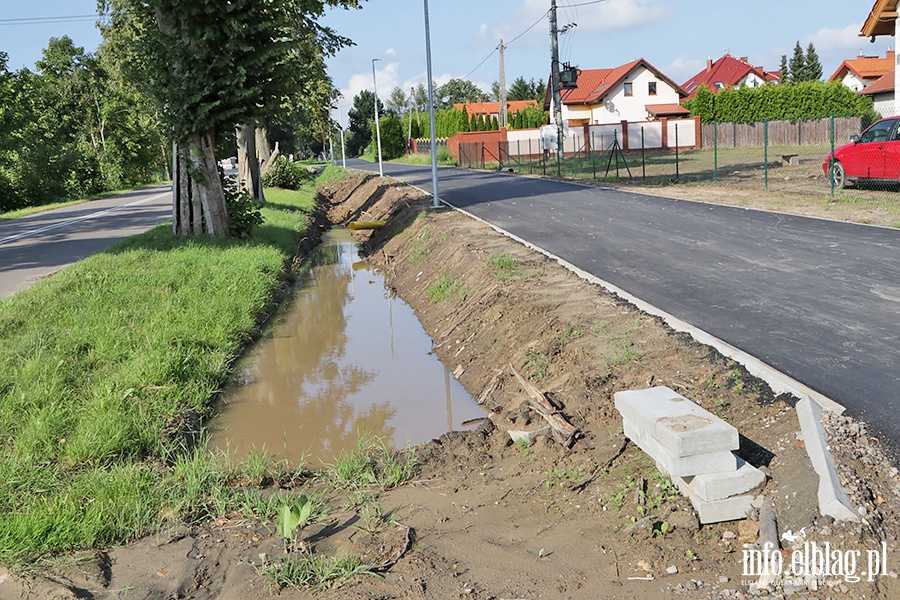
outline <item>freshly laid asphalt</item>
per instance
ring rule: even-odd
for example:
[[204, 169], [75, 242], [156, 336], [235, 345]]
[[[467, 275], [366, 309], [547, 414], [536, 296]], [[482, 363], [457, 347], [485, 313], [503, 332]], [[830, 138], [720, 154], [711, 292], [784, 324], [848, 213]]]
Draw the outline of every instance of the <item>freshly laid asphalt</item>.
[[102, 250], [121, 240], [145, 231], [171, 218], [171, 194], [168, 187], [157, 187], [56, 209], [12, 220], [0, 222], [0, 299], [28, 287], [38, 280], [79, 260]]
[[[863, 419], [900, 457], [900, 230], [657, 197], [555, 181], [442, 167], [439, 171], [439, 194], [441, 199], [515, 235], [654, 306], [734, 346], [846, 407], [848, 414]], [[384, 174], [431, 192], [431, 167], [384, 164]], [[347, 166], [377, 172], [378, 165], [353, 159]]]

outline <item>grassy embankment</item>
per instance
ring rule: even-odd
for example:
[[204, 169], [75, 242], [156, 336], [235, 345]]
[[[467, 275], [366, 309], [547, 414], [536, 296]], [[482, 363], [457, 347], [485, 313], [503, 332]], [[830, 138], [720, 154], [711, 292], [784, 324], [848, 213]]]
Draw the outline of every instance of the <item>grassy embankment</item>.
[[[210, 414], [212, 398], [228, 379], [231, 364], [256, 329], [259, 316], [268, 308], [283, 279], [285, 262], [293, 253], [315, 203], [315, 189], [311, 186], [296, 192], [269, 190], [264, 223], [246, 240], [173, 240], [166, 224], [75, 265], [0, 303], [0, 564], [21, 565], [58, 552], [123, 543], [159, 529], [168, 521], [197, 519], [235, 509], [270, 516], [276, 505], [253, 492], [233, 493], [229, 485], [236, 472], [205, 450], [184, 452], [184, 430], [196, 427], [196, 417]], [[265, 465], [266, 457], [256, 456], [246, 460]], [[328, 170], [322, 177], [333, 177], [336, 170]]]

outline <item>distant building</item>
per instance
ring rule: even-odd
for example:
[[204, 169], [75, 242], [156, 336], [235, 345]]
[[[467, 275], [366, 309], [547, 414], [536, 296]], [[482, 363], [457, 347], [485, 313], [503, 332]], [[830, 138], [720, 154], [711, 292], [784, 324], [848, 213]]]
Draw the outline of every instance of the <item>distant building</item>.
[[858, 93], [870, 97], [873, 101], [873, 109], [883, 116], [892, 116], [896, 114], [894, 105], [895, 97], [895, 71], [892, 69], [874, 82], [868, 85]]
[[861, 55], [854, 59], [845, 60], [828, 80], [829, 82], [838, 81], [855, 92], [861, 92], [867, 86], [873, 83], [895, 68], [895, 50], [888, 50], [885, 57], [865, 56]]
[[[473, 115], [477, 117], [483, 115], [488, 121], [493, 117], [499, 118], [500, 106], [500, 102], [474, 102], [470, 103], [460, 103], [454, 104], [454, 108], [458, 110], [466, 110], [469, 120]], [[521, 111], [529, 107], [538, 108], [538, 102], [534, 100], [527, 100], [523, 101], [507, 101], [507, 115], [511, 115]]]
[[683, 90], [687, 93], [687, 98], [693, 98], [701, 86], [705, 85], [713, 92], [717, 94], [720, 90], [742, 86], [751, 87], [758, 87], [772, 83], [776, 84], [780, 82], [782, 74], [780, 71], [767, 72], [763, 68], [751, 65], [746, 57], [736, 58], [727, 53], [715, 62], [708, 58], [706, 68], [694, 76], [682, 85]]
[[[617, 67], [608, 69], [587, 69], [578, 71], [577, 87], [561, 90], [563, 121], [570, 126], [607, 124], [653, 120], [669, 117], [687, 117], [691, 113], [679, 104], [685, 93], [677, 84], [648, 62], [642, 58]], [[552, 103], [549, 84], [545, 96], [544, 109], [550, 111]], [[551, 111], [551, 122], [555, 122]]]

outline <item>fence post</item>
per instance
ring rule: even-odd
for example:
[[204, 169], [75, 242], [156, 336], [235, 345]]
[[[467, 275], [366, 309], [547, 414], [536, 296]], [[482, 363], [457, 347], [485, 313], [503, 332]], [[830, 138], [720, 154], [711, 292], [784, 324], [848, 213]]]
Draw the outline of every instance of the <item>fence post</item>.
[[590, 154], [592, 166], [592, 178], [596, 180], [596, 158], [595, 147], [596, 149], [593, 130], [590, 134], [591, 154]]
[[718, 183], [718, 146], [717, 121], [714, 121], [713, 125], [714, 137], [714, 144], [713, 142], [714, 150], [714, 181]]
[[641, 126], [641, 148], [642, 170], [642, 181], [645, 181], [646, 177], [646, 172], [645, 149], [645, 143], [644, 126]]
[[834, 197], [835, 193], [834, 168], [835, 135], [835, 130], [834, 111], [831, 111], [830, 118], [830, 133], [831, 159], [829, 167], [829, 175], [831, 191], [831, 196]]
[[679, 151], [678, 129], [678, 125], [676, 122], [675, 127], [675, 152], [676, 162], [675, 160], [676, 168], [676, 182], [678, 182], [680, 177]]
[[768, 191], [768, 120], [765, 116], [763, 121], [764, 129], [764, 180], [765, 190]]

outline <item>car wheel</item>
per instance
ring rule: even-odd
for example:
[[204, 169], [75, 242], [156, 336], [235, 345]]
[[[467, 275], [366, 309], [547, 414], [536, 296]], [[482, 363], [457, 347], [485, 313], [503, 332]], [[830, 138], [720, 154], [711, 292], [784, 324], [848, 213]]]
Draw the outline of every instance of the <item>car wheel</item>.
[[831, 168], [831, 176], [835, 188], [842, 189], [846, 188], [848, 184], [845, 169], [840, 161], [833, 161]]

